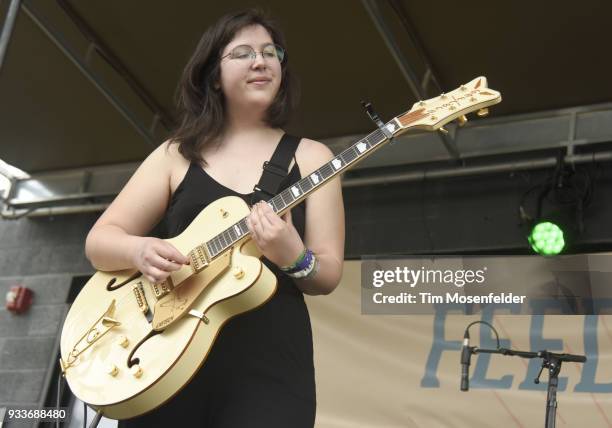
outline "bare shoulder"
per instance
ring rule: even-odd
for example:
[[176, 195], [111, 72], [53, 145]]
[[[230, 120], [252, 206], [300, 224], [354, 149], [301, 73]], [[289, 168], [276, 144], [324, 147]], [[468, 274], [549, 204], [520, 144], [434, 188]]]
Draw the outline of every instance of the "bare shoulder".
[[330, 148], [326, 145], [318, 141], [306, 138], [303, 137], [296, 151], [296, 159], [304, 175], [307, 174], [317, 169], [332, 159], [334, 155]]
[[169, 167], [170, 185], [171, 194], [173, 194], [175, 189], [176, 189], [182, 180], [186, 173], [190, 163], [179, 151], [179, 143], [175, 142], [171, 140], [167, 140], [160, 146], [164, 153], [164, 156]]

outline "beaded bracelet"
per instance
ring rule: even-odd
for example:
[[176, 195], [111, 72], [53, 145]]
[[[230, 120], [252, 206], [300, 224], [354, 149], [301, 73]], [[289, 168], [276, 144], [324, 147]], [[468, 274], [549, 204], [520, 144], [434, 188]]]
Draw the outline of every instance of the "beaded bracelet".
[[299, 279], [306, 279], [309, 275], [313, 274], [314, 269], [318, 265], [318, 261], [314, 255], [313, 253], [311, 260], [311, 261], [308, 266], [304, 269], [300, 271], [293, 273], [288, 273], [288, 275], [294, 278]]

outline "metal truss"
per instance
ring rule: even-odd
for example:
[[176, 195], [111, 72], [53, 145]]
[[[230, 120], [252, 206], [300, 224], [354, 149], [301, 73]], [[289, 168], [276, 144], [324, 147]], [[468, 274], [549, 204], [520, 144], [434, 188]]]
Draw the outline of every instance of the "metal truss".
[[[343, 186], [349, 187], [468, 176], [475, 176], [515, 171], [549, 168], [556, 165], [558, 151], [563, 150], [565, 163], [612, 162], [612, 151], [606, 151], [606, 143], [612, 142], [612, 103], [486, 119], [469, 122], [456, 139], [462, 150], [462, 160], [469, 161], [470, 166], [449, 166], [450, 155], [438, 144], [432, 133], [405, 134], [354, 167], [343, 179]], [[41, 174], [22, 179], [14, 179], [8, 194], [4, 199], [3, 218], [13, 218], [25, 215], [32, 216], [103, 210], [135, 171], [138, 163], [130, 163]], [[354, 135], [322, 141], [337, 153], [364, 136]], [[393, 173], [384, 173], [384, 167], [392, 167]], [[452, 134], [456, 128], [450, 128]]]
[[[66, 0], [56, 0], [58, 4], [75, 25], [88, 42], [88, 50], [81, 56], [68, 42], [57, 28], [50, 22], [37, 10], [36, 1], [28, 0], [11, 0], [8, 13], [0, 36], [0, 70], [7, 48], [19, 8], [30, 18], [49, 39], [140, 135], [153, 148], [157, 146], [156, 129], [160, 123], [167, 131], [172, 125], [173, 119], [144, 87], [83, 19], [79, 15]], [[152, 114], [150, 126], [145, 125], [127, 105], [118, 98], [100, 76], [89, 64], [92, 52], [97, 52], [126, 83], [139, 99], [145, 104]]]

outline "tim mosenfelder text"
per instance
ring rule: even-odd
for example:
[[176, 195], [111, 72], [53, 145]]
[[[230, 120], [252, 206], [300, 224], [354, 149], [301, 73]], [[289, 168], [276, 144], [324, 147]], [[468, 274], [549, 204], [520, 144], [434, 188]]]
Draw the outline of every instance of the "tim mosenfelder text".
[[[459, 288], [469, 285], [485, 285], [487, 266], [477, 270], [465, 269], [427, 269], [423, 267], [417, 270], [406, 267], [395, 267], [395, 269], [375, 270], [372, 275], [372, 284], [376, 289], [390, 284], [410, 286], [411, 289], [419, 285], [453, 285]], [[489, 304], [524, 303], [527, 296], [510, 293], [490, 293], [482, 295], [463, 295], [458, 292], [449, 292], [438, 294], [427, 292], [403, 292], [386, 295], [381, 292], [375, 292], [372, 297], [374, 303], [379, 304], [389, 303], [394, 304], [433, 304], [444, 303], [451, 304], [455, 303], [462, 304]]]

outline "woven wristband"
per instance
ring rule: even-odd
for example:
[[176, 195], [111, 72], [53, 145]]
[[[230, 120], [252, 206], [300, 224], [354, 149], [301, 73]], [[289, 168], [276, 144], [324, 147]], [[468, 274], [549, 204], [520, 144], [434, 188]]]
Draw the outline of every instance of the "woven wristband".
[[294, 269], [303, 261], [305, 257], [307, 252], [307, 248], [305, 246], [304, 248], [300, 254], [297, 258], [295, 262], [290, 265], [286, 266], [280, 267], [281, 270], [286, 272]]
[[305, 255], [299, 263], [295, 267], [291, 269], [285, 270], [286, 273], [291, 274], [302, 271], [308, 267], [312, 261], [313, 255], [312, 251], [311, 250], [307, 250]]

